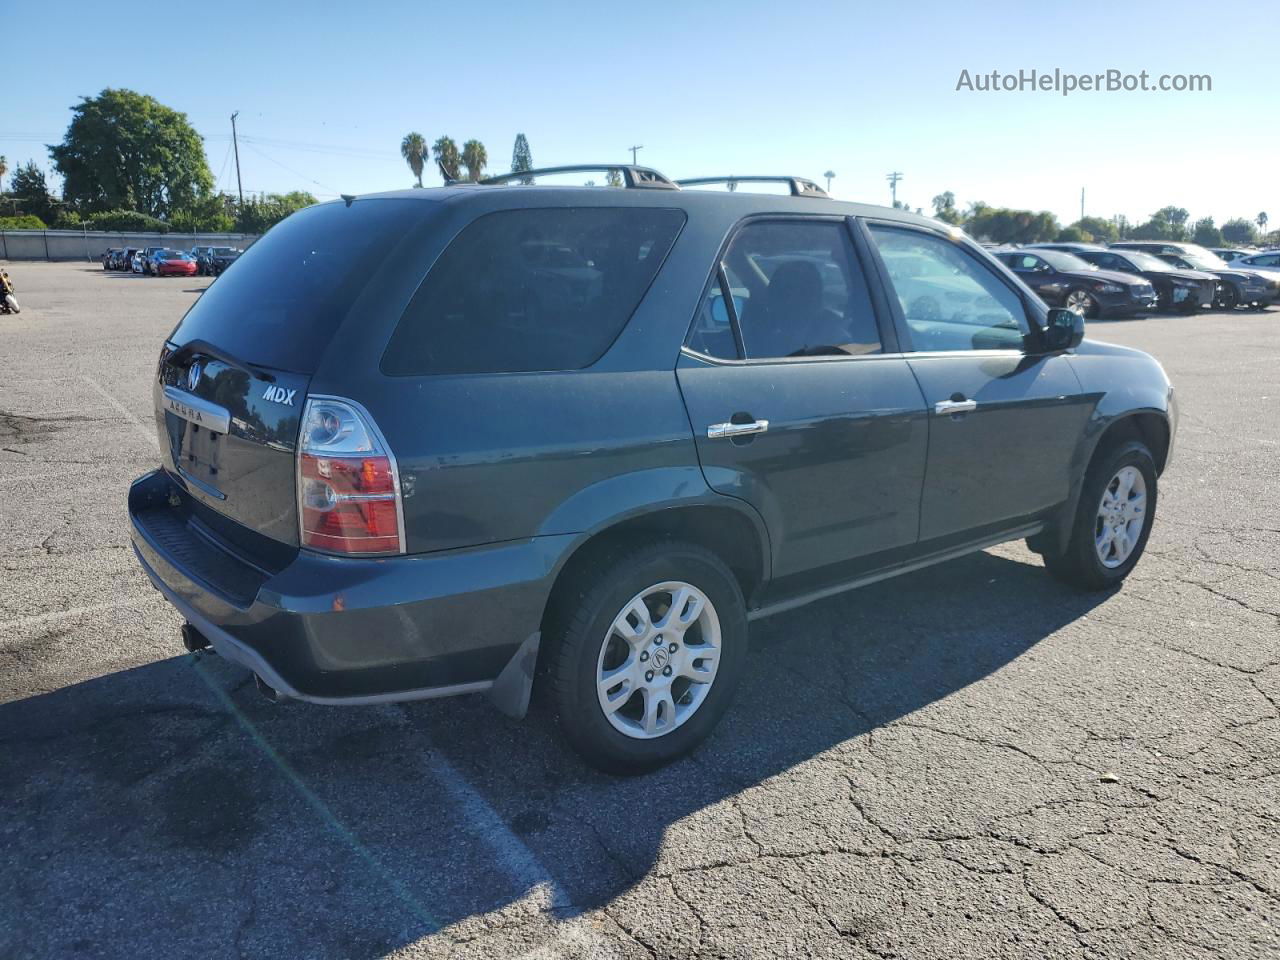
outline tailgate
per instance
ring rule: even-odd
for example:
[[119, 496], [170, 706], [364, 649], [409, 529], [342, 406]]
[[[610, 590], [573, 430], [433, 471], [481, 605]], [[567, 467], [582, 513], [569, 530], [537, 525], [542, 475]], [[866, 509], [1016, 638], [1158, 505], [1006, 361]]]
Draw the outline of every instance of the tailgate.
[[197, 351], [175, 351], [170, 343], [162, 356], [154, 393], [163, 467], [198, 501], [213, 511], [275, 541], [295, 546], [299, 543], [294, 453], [309, 376], [247, 365]]

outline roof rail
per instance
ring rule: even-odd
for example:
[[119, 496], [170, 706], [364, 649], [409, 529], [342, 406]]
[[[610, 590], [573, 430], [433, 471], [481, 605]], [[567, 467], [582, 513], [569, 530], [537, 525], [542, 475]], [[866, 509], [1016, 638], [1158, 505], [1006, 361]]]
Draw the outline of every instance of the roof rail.
[[697, 186], [721, 183], [734, 184], [745, 182], [775, 182], [788, 184], [792, 196], [805, 196], [827, 198], [828, 194], [814, 182], [804, 178], [789, 176], [748, 175], [750, 176], [724, 176], [693, 178], [688, 178], [675, 181], [679, 186]]
[[482, 179], [480, 184], [498, 184], [524, 180], [546, 175], [585, 172], [600, 172], [616, 170], [620, 173], [626, 188], [667, 189], [679, 189], [676, 183], [657, 171], [646, 167], [616, 163], [602, 163], [600, 164], [580, 164], [515, 171]]

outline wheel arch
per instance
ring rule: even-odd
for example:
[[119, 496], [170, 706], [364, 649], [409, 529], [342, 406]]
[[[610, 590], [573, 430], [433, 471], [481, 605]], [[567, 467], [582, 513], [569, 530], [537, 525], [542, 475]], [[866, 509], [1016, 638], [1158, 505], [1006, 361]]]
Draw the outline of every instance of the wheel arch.
[[556, 572], [544, 609], [542, 623], [544, 632], [571, 595], [572, 586], [586, 571], [607, 563], [624, 551], [639, 544], [663, 540], [685, 541], [708, 549], [722, 559], [737, 579], [749, 608], [753, 596], [768, 580], [770, 573], [770, 556], [767, 533], [762, 520], [746, 504], [728, 497], [714, 495], [715, 499], [702, 499], [685, 503], [669, 504], [615, 518], [582, 535], [565, 554]]
[[1133, 440], [1141, 441], [1151, 450], [1156, 466], [1157, 477], [1162, 474], [1168, 462], [1171, 447], [1172, 431], [1169, 415], [1165, 412], [1154, 408], [1142, 408], [1125, 412], [1106, 421], [1094, 436], [1085, 456], [1078, 461], [1081, 465], [1073, 482], [1070, 497], [1062, 507], [1051, 527], [1046, 532], [1051, 537], [1039, 540], [1042, 547], [1051, 549], [1065, 545], [1071, 530], [1086, 476], [1097, 458], [1120, 444]]

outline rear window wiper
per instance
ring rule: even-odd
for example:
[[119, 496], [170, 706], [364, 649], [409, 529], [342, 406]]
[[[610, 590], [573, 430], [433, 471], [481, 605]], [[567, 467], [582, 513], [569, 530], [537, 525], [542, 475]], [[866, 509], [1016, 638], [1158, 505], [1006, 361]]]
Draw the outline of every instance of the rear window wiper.
[[188, 357], [197, 353], [211, 357], [265, 382], [274, 382], [276, 378], [274, 374], [258, 366], [239, 359], [225, 350], [205, 340], [193, 339], [175, 350], [170, 356], [170, 362], [178, 363]]

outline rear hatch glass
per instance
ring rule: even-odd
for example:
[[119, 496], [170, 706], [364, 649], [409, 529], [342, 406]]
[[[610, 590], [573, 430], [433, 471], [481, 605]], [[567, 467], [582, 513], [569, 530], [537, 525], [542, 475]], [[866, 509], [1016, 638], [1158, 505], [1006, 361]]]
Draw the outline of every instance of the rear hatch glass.
[[176, 329], [170, 340], [180, 347], [192, 339], [211, 342], [241, 359], [266, 367], [311, 374], [360, 286], [413, 220], [422, 216], [430, 204], [387, 198], [328, 203], [306, 208], [276, 225], [235, 260], [234, 266], [207, 288]]
[[209, 287], [182, 320], [167, 343], [154, 393], [164, 466], [198, 503], [254, 533], [244, 538], [224, 529], [222, 539], [252, 546], [254, 536], [294, 546], [298, 540], [294, 458], [300, 418], [312, 375], [350, 306], [377, 265], [429, 205], [415, 200], [373, 199], [308, 207], [274, 227]]

